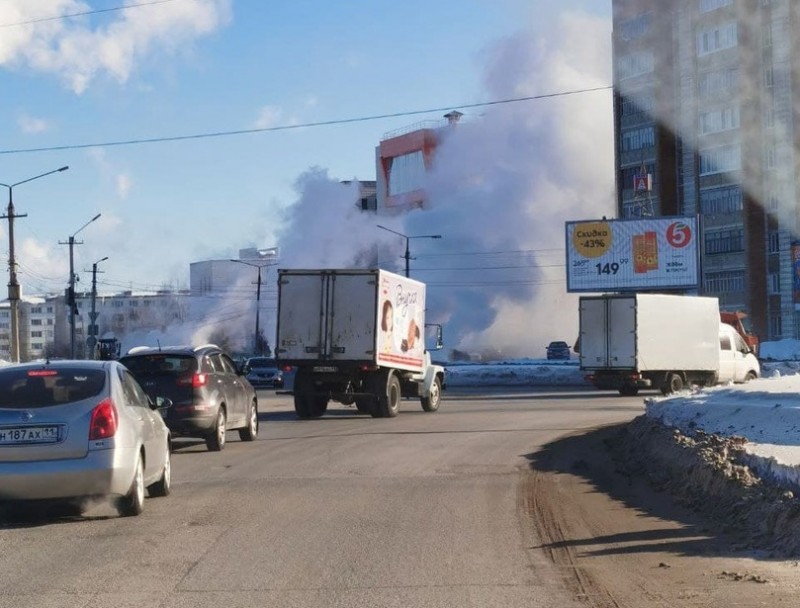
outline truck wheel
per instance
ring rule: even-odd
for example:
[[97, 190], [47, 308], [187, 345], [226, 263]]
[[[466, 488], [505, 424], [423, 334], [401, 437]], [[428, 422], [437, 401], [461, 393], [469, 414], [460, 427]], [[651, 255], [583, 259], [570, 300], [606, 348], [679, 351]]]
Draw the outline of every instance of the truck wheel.
[[318, 418], [324, 415], [327, 410], [329, 400], [326, 395], [307, 395], [308, 410], [310, 418]]
[[441, 381], [438, 375], [436, 376], [432, 385], [428, 396], [420, 399], [423, 410], [427, 412], [436, 412], [439, 408], [441, 397]]
[[746, 375], [744, 379], [744, 383], [746, 383], [756, 379], [757, 377], [756, 373], [752, 371], [749, 371]]
[[372, 417], [394, 417], [398, 414], [401, 395], [401, 387], [400, 382], [394, 373], [390, 372], [387, 374], [378, 374], [373, 377], [372, 388], [376, 398], [376, 404], [372, 411]]
[[619, 394], [622, 396], [635, 396], [639, 393], [639, 388], [635, 386], [629, 385], [625, 385], [619, 388]]
[[310, 395], [306, 392], [314, 388], [309, 375], [304, 369], [300, 369], [297, 373], [295, 380], [293, 389], [295, 410], [296, 414], [299, 419], [307, 419], [311, 417], [310, 402]]
[[679, 374], [675, 373], [667, 374], [665, 386], [666, 386], [667, 392], [664, 394], [672, 394], [676, 393], [680, 391], [684, 388], [684, 383], [682, 378]]

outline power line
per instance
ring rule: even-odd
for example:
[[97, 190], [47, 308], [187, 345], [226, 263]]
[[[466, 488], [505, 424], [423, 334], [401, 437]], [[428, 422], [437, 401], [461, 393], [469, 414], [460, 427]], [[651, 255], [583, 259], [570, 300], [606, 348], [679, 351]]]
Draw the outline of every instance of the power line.
[[30, 25], [49, 21], [64, 20], [77, 17], [94, 15], [97, 14], [124, 10], [152, 5], [161, 4], [176, 1], [174, 0], [152, 0], [152, 1], [133, 4], [102, 9], [96, 9], [82, 12], [63, 15], [39, 18], [26, 21], [0, 24], [0, 28], [4, 28]]
[[109, 147], [172, 142], [241, 135], [348, 124], [448, 111], [455, 107], [466, 109], [483, 107], [544, 99], [612, 89], [612, 85], [605, 86], [499, 100], [467, 104], [451, 105], [444, 107], [341, 119], [246, 129], [212, 132], [184, 135], [134, 139], [43, 147], [6, 150], [0, 150], [0, 154], [4, 155], [39, 152], [61, 151], [103, 147]]

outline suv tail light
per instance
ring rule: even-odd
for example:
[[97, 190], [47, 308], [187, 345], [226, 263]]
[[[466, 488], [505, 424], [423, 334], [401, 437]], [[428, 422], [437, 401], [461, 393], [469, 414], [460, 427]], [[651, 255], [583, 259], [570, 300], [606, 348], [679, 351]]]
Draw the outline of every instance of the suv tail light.
[[190, 386], [193, 388], [199, 388], [205, 386], [208, 381], [208, 375], [203, 373], [196, 372], [196, 373], [178, 378], [177, 383], [180, 386], [186, 387]]
[[112, 399], [108, 398], [98, 404], [92, 411], [90, 422], [89, 440], [99, 440], [111, 438], [115, 435], [118, 425], [118, 414]]
[[283, 365], [281, 368], [282, 371], [288, 373], [292, 371], [293, 371], [293, 367], [290, 365]]

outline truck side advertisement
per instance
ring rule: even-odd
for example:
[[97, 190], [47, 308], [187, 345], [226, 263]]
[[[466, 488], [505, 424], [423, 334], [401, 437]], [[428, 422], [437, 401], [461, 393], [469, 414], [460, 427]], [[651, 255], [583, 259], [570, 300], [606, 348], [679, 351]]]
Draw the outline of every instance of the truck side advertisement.
[[425, 284], [382, 270], [379, 275], [378, 303], [377, 364], [402, 368], [419, 369], [423, 366], [425, 288]]
[[660, 289], [697, 289], [699, 282], [699, 237], [697, 216], [623, 220], [591, 220], [566, 223], [567, 292], [595, 292]]

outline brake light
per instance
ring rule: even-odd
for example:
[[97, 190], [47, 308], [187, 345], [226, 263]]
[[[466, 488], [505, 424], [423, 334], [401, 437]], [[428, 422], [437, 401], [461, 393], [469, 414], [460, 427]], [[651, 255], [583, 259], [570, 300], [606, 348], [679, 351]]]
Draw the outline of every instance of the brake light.
[[118, 414], [112, 399], [108, 398], [98, 404], [92, 411], [90, 423], [89, 440], [99, 440], [111, 438], [115, 435], [118, 425]]
[[208, 375], [200, 372], [185, 376], [183, 376], [178, 378], [177, 383], [180, 386], [186, 387], [190, 386], [193, 388], [198, 388], [202, 387], [206, 385], [208, 381]]
[[285, 365], [281, 367], [282, 371], [287, 373], [292, 371], [293, 369], [294, 368], [290, 365]]

